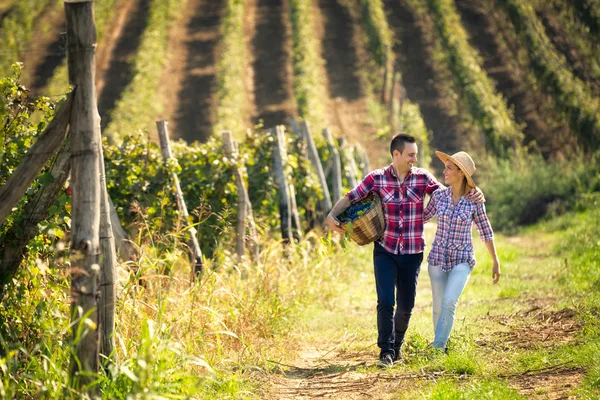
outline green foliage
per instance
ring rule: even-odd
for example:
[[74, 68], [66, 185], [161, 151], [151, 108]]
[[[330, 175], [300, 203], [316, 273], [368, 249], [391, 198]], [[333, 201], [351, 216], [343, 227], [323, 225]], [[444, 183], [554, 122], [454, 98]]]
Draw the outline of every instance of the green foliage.
[[313, 19], [313, 3], [309, 0], [291, 0], [289, 4], [292, 30], [294, 82], [294, 90], [299, 116], [311, 122], [315, 131], [320, 132], [326, 125], [326, 119], [323, 99], [327, 99], [327, 93], [323, 77], [323, 60], [320, 55], [319, 45], [315, 32], [315, 23]]
[[[273, 137], [266, 131], [260, 130], [249, 134], [246, 141], [240, 144], [241, 159], [236, 161], [226, 158], [222, 144], [214, 138], [205, 143], [188, 145], [181, 141], [173, 143], [172, 147], [177, 163], [168, 168], [164, 167], [158, 145], [146, 141], [141, 134], [125, 136], [120, 145], [105, 145], [105, 158], [108, 190], [117, 210], [122, 215], [125, 226], [138, 221], [140, 215], [145, 215], [151, 231], [165, 235], [178, 225], [178, 211], [171, 185], [170, 172], [177, 172], [186, 204], [198, 231], [199, 239], [204, 252], [211, 256], [220, 242], [229, 240], [229, 230], [236, 220], [237, 193], [232, 167], [247, 165], [248, 175], [248, 191], [254, 214], [265, 227], [275, 228], [279, 226], [278, 213], [278, 193], [273, 179], [272, 164]], [[287, 136], [288, 153], [287, 166], [288, 181], [295, 185], [301, 219], [306, 223], [314, 211], [318, 199], [322, 197], [317, 180], [307, 159], [301, 138]]]
[[559, 160], [553, 161], [545, 161], [540, 154], [521, 155], [512, 155], [505, 160], [489, 158], [483, 162], [476, 176], [476, 181], [481, 187], [486, 196], [487, 201], [486, 206], [495, 229], [511, 231], [521, 225], [530, 224], [547, 215], [557, 215], [573, 209], [583, 194], [600, 190], [598, 157], [592, 157], [585, 163], [582, 158], [574, 157], [574, 161]]
[[[8, 179], [16, 169], [28, 151], [53, 118], [55, 109], [55, 105], [46, 97], [41, 97], [35, 100], [30, 98], [30, 91], [20, 83], [21, 63], [13, 64], [13, 71], [11, 76], [0, 79], [0, 186], [4, 185]], [[50, 178], [47, 173], [49, 166], [47, 166], [27, 190], [15, 209], [2, 224], [0, 230], [0, 241], [9, 228], [21, 222], [23, 208], [40, 187], [45, 186]], [[43, 232], [52, 232], [53, 237], [63, 235], [68, 223], [67, 196], [63, 193], [59, 198], [52, 218], [41, 227]], [[41, 238], [31, 244], [36, 246], [36, 250], [43, 253], [47, 253], [48, 240]]]
[[573, 0], [573, 5], [577, 11], [578, 16], [581, 20], [587, 27], [590, 33], [598, 38], [600, 35], [600, 5], [597, 1], [593, 0]]
[[557, 52], [544, 31], [544, 27], [537, 17], [533, 8], [530, 4], [515, 0], [496, 0], [496, 4], [505, 9], [516, 33], [526, 48], [531, 66], [536, 75], [540, 85], [552, 96], [558, 111], [566, 116], [574, 133], [578, 134], [581, 143], [596, 149], [600, 143], [600, 120], [598, 110], [600, 110], [600, 100], [593, 96], [588, 86], [573, 75], [571, 71], [563, 67], [566, 63], [565, 57]]
[[61, 2], [57, 0], [38, 0], [36, 1], [14, 1], [12, 7], [7, 16], [0, 21], [0, 76], [6, 76], [10, 74], [11, 65], [21, 59], [24, 51], [28, 50], [35, 26], [35, 22], [39, 15], [50, 7], [60, 6]]
[[105, 130], [105, 134], [116, 139], [120, 137], [137, 131], [141, 129], [149, 129], [154, 126], [154, 119], [161, 113], [163, 105], [156, 94], [160, 85], [168, 42], [168, 30], [175, 16], [179, 13], [184, 1], [180, 0], [153, 0], [150, 5], [147, 27], [141, 37], [140, 44], [133, 62], [132, 73], [132, 79], [128, 85], [123, 91], [122, 97], [116, 102], [115, 107], [111, 112], [111, 121]]
[[[367, 89], [367, 106], [375, 124], [378, 128], [376, 137], [387, 141], [397, 132], [391, 132], [388, 113], [391, 111], [376, 99], [384, 88], [383, 73], [372, 73], [387, 66], [390, 71], [394, 63], [393, 44], [395, 39], [388, 24], [381, 0], [361, 0], [360, 5], [360, 18], [355, 18], [360, 22], [360, 26], [364, 32], [363, 38], [358, 40], [367, 43], [363, 44], [369, 55], [367, 65], [361, 66], [361, 79], [363, 84]], [[395, 104], [391, 112], [398, 115], [396, 126], [401, 126], [401, 130], [414, 136], [420, 140], [425, 154], [424, 160], [429, 159], [429, 135], [418, 106], [405, 99], [402, 105]], [[388, 84], [391, 84], [392, 77], [389, 73]], [[402, 79], [400, 75], [398, 84], [402, 85]], [[354, 7], [348, 6], [351, 11]]]
[[388, 26], [386, 17], [381, 0], [361, 0], [361, 22], [364, 28], [366, 34], [369, 50], [372, 55], [373, 59], [378, 65], [383, 66], [393, 58], [391, 51], [392, 47], [393, 38]]
[[222, 130], [229, 130], [233, 132], [234, 136], [240, 138], [245, 129], [245, 117], [248, 113], [248, 102], [245, 85], [246, 77], [246, 69], [248, 62], [246, 44], [246, 37], [244, 25], [246, 13], [245, 0], [228, 0], [224, 16], [220, 27], [221, 37], [220, 48], [216, 74], [218, 83], [217, 100], [217, 122], [213, 129], [214, 133], [218, 135]]
[[472, 125], [478, 127], [486, 134], [486, 148], [498, 155], [505, 155], [507, 149], [516, 147], [520, 144], [523, 135], [504, 99], [495, 91], [494, 84], [483, 69], [481, 60], [477, 52], [471, 47], [455, 6], [451, 0], [428, 0], [428, 9], [434, 22], [437, 35], [444, 53], [438, 54], [437, 60], [452, 72], [454, 80], [454, 86], [472, 119]]
[[402, 131], [412, 135], [420, 141], [419, 146], [423, 152], [423, 157], [418, 161], [420, 166], [427, 169], [431, 154], [431, 150], [429, 144], [430, 133], [427, 129], [419, 108], [419, 106], [409, 101], [406, 101], [402, 106], [400, 117], [401, 127], [402, 125]]
[[[563, 2], [559, 0], [544, 1], [540, 0], [534, 0], [532, 3], [537, 13], [541, 12], [543, 16], [556, 21], [553, 25], [549, 20], [543, 24], [546, 26], [550, 25], [552, 30], [557, 29], [561, 32], [564, 43], [560, 43], [556, 46], [565, 56], [569, 62], [569, 67], [580, 79], [591, 83], [589, 86], [595, 96], [600, 95], [600, 89], [597, 84], [592, 83], [600, 81], [600, 60], [596, 56], [600, 51], [600, 45], [589, 33], [589, 28], [582, 23], [577, 17], [577, 12], [572, 2]], [[556, 40], [553, 40], [553, 44], [556, 44]]]
[[[94, 13], [94, 17], [96, 26], [97, 38], [97, 42], [101, 44], [105, 31], [117, 9], [115, 5], [118, 0], [106, 0], [102, 1], [93, 1]], [[52, 77], [49, 80], [44, 90], [48, 96], [58, 96], [68, 91], [70, 86], [68, 78], [68, 71], [67, 60], [66, 57], [63, 61], [55, 70]]]

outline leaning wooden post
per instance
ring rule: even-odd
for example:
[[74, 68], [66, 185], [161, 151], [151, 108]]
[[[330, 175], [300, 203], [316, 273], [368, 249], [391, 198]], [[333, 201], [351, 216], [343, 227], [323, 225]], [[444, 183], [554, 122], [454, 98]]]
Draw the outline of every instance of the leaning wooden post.
[[[241, 260], [244, 254], [246, 232], [246, 223], [247, 221], [250, 229], [250, 234], [253, 245], [251, 251], [254, 257], [258, 257], [258, 249], [256, 236], [256, 232], [250, 200], [244, 181], [242, 172], [240, 168], [236, 166], [234, 168], [234, 174], [236, 182], [236, 188], [238, 196], [238, 224], [237, 229], [236, 252]], [[228, 158], [237, 161], [238, 157], [237, 143], [233, 139], [233, 134], [229, 131], [223, 131], [222, 136], [225, 152]]]
[[[201, 273], [203, 269], [202, 253], [199, 244], [195, 227], [189, 222], [189, 216], [177, 174], [174, 171], [171, 175], [176, 194], [178, 207], [183, 217], [184, 223], [188, 228], [191, 239], [191, 245], [193, 253], [193, 263], [191, 281], [195, 279], [196, 274]], [[168, 133], [168, 122], [164, 120], [156, 122], [160, 141], [161, 153], [166, 164], [169, 160], [174, 158], [172, 154]]]
[[284, 132], [281, 126], [277, 126], [276, 128], [272, 128], [268, 131], [275, 137], [275, 145], [273, 151], [273, 166], [275, 177], [275, 182], [278, 188], [279, 196], [279, 206], [281, 226], [281, 233], [284, 244], [289, 244], [292, 239], [291, 224], [292, 226], [291, 218], [290, 201], [288, 189], [288, 184], [285, 172], [284, 164], [285, 156], [285, 139]]
[[389, 65], [387, 56], [389, 52], [386, 47], [383, 57], [383, 65], [384, 69], [383, 76], [383, 84], [381, 94], [381, 98], [380, 100], [382, 104], [386, 104], [387, 99], [386, 98], [387, 93], [388, 77], [388, 65]]
[[355, 161], [353, 156], [350, 152], [346, 144], [346, 140], [343, 137], [339, 139], [339, 144], [346, 166], [345, 170], [347, 172], [346, 176], [348, 183], [352, 188], [356, 187], [358, 183], [357, 178], [358, 173]]
[[100, 136], [95, 87], [95, 65], [96, 31], [93, 13], [93, 2], [88, 0], [65, 0], [68, 53], [68, 67], [70, 83], [76, 87], [70, 122], [72, 187], [71, 258], [72, 329], [74, 350], [70, 365], [70, 376], [72, 385], [80, 390], [86, 388], [91, 397], [95, 396], [97, 386], [91, 385], [96, 379], [99, 367], [99, 356], [98, 303], [100, 268], [98, 264], [100, 212], [100, 163], [99, 156]]
[[297, 135], [301, 135], [301, 131], [298, 125], [297, 121], [295, 117], [291, 116], [289, 119], [290, 127], [292, 132]]
[[[113, 233], [113, 228], [110, 214], [111, 210], [109, 200], [106, 183], [106, 177], [102, 145], [100, 142], [99, 147], [99, 160], [101, 176], [100, 181], [101, 203], [100, 234], [100, 266], [101, 270], [100, 281], [100, 288], [101, 296], [99, 302], [99, 316], [101, 331], [100, 353], [108, 363], [113, 354], [115, 343], [114, 335], [115, 321], [115, 309], [116, 289], [115, 285], [116, 277], [116, 268], [117, 260], [115, 239]], [[98, 125], [101, 119], [98, 117]]]
[[330, 156], [333, 162], [332, 165], [332, 202], [337, 202], [342, 196], [342, 186], [341, 163], [340, 156], [335, 144], [330, 128], [326, 128], [323, 130], [323, 134], [326, 140], [329, 150]]
[[308, 121], [302, 121], [301, 127], [305, 139], [307, 143], [307, 147], [309, 158], [316, 170], [317, 176], [320, 182], [323, 195], [322, 206], [322, 210], [326, 215], [332, 207], [331, 198], [319, 155], [309, 127]]
[[389, 98], [388, 103], [388, 121], [392, 132], [396, 132], [396, 124], [397, 116], [395, 112], [395, 100], [396, 102], [395, 95], [396, 87], [399, 79], [397, 71], [397, 67], [395, 63], [392, 72], [391, 79], [392, 79]]
[[49, 208], [55, 204], [60, 193], [64, 190], [64, 185], [70, 172], [70, 142], [67, 140], [53, 162], [49, 172], [53, 179], [50, 183], [39, 189], [31, 201], [26, 204], [21, 215], [23, 219], [22, 224], [13, 224], [0, 240], [0, 300], [5, 294], [4, 287], [10, 280], [21, 264], [22, 260], [27, 253], [27, 244], [39, 233], [38, 224], [49, 217]]
[[65, 102], [59, 107], [55, 114], [54, 118], [35, 143], [24, 157], [19, 165], [0, 189], [0, 225], [11, 212], [11, 211], [18, 203], [29, 187], [53, 155], [59, 151], [67, 136], [68, 132], [68, 126], [71, 116], [74, 93], [69, 93]]
[[290, 207], [292, 222], [292, 227], [293, 229], [292, 234], [295, 240], [298, 241], [302, 239], [303, 235], [296, 199], [296, 194], [294, 185], [290, 182], [288, 185], [288, 189], [290, 200]]
[[362, 146], [357, 141], [356, 146], [356, 152], [358, 157], [360, 161], [359, 164], [362, 175], [364, 177], [370, 173], [371, 171], [368, 156], [366, 152]]

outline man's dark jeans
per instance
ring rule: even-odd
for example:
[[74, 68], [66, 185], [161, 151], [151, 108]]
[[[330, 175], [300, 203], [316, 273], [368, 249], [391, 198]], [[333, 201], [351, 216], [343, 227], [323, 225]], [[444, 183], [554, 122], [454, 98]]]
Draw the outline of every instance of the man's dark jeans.
[[[376, 242], [373, 251], [374, 268], [378, 301], [377, 307], [378, 345], [381, 350], [380, 356], [386, 353], [394, 355], [402, 345], [415, 302], [417, 282], [424, 253], [400, 255], [396, 255], [389, 252]], [[394, 307], [396, 303], [396, 311], [394, 315]]]

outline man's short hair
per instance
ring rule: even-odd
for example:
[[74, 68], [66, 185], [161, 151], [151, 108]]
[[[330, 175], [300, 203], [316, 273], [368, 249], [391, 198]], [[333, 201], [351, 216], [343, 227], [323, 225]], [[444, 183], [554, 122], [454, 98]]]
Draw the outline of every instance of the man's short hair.
[[390, 153], [393, 158], [393, 150], [398, 150], [402, 155], [406, 143], [416, 143], [416, 138], [412, 136], [405, 133], [400, 133], [396, 135], [395, 135], [390, 144]]

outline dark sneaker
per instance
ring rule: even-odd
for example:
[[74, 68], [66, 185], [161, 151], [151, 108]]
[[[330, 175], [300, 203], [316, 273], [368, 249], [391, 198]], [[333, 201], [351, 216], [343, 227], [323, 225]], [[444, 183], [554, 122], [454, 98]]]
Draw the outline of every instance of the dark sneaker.
[[401, 356], [401, 352], [400, 348], [394, 348], [394, 354], [393, 361], [396, 362], [400, 360]]
[[378, 365], [381, 368], [390, 368], [392, 367], [394, 363], [392, 355], [390, 353], [386, 353], [382, 355], [381, 354]]

